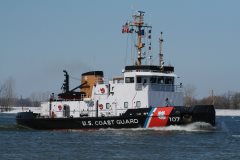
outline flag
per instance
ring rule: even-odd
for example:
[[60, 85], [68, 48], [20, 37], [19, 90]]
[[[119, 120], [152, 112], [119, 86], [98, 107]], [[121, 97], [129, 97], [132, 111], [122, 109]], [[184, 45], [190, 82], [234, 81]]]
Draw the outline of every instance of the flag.
[[122, 26], [122, 33], [129, 33], [129, 27], [127, 22], [126, 24]]

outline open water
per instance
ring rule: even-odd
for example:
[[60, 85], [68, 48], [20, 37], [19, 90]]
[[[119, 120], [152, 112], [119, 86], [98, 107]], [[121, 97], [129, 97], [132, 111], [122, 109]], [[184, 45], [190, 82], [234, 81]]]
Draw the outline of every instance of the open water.
[[72, 160], [91, 159], [89, 160], [101, 159], [105, 160], [110, 159], [152, 160], [177, 159], [177, 160], [200, 159], [204, 160], [208, 159], [227, 160], [240, 159], [240, 116], [217, 117], [217, 126], [213, 127], [203, 123], [197, 123], [183, 127], [177, 126], [173, 126], [157, 129], [128, 129], [116, 130], [110, 129], [81, 131], [77, 130], [66, 131], [38, 131], [29, 129], [25, 129], [17, 126], [15, 120], [15, 114], [0, 114], [0, 160], [40, 160], [44, 159], [55, 160]]

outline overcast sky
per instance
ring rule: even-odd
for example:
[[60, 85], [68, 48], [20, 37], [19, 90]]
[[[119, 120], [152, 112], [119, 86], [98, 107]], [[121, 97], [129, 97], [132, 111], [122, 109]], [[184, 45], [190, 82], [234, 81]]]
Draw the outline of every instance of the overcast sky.
[[145, 21], [153, 27], [152, 32], [152, 54], [155, 64], [159, 53], [158, 42], [158, 38], [161, 31], [164, 32], [164, 52], [165, 64], [170, 64], [175, 66], [176, 74], [180, 77], [180, 81], [185, 85], [192, 85], [196, 87], [196, 96], [201, 97], [208, 96], [213, 89], [216, 94], [222, 94], [231, 91], [240, 91], [240, 76], [239, 72], [240, 52], [240, 1], [236, 0], [201, 0], [197, 1], [191, 0], [157, 0], [153, 1], [149, 0], [123, 0], [119, 1], [107, 0], [88, 0], [84, 1], [76, 0], [0, 0], [0, 85], [10, 78], [14, 79], [17, 96], [28, 97], [31, 93], [38, 92], [60, 92], [60, 88], [64, 79], [62, 69], [68, 70], [69, 74], [77, 79], [71, 79], [71, 88], [75, 87], [80, 82], [78, 80], [83, 72], [95, 70], [103, 70], [106, 77], [110, 79], [114, 76], [119, 76], [125, 65], [130, 63], [131, 51], [128, 36], [121, 33], [121, 27], [126, 21], [130, 20], [133, 13], [138, 10], [146, 11]]

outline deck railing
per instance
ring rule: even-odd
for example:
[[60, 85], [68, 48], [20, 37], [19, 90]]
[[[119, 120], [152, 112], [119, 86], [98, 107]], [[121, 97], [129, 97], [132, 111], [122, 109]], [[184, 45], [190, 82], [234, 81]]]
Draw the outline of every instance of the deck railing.
[[148, 86], [149, 88], [149, 90], [156, 91], [171, 92], [182, 92], [183, 90], [183, 86], [181, 85], [164, 84], [152, 84], [150, 83], [146, 84], [138, 83], [136, 85], [136, 90], [141, 90], [145, 87]]

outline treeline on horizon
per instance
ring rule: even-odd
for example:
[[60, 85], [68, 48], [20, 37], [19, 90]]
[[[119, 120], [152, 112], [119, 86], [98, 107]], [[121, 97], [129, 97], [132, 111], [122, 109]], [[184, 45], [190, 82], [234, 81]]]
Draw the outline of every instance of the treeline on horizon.
[[200, 99], [196, 99], [191, 97], [184, 97], [184, 102], [186, 106], [199, 105], [215, 105], [213, 106], [217, 109], [240, 109], [240, 92], [236, 92], [238, 93], [230, 93], [232, 94], [227, 93], [222, 95], [218, 95], [210, 96]]
[[[14, 89], [14, 81], [11, 79], [9, 79], [4, 83], [1, 85], [0, 83], [0, 111], [7, 111], [12, 109], [10, 108], [14, 106], [17, 107], [39, 107], [43, 101], [48, 101], [49, 99], [50, 92], [40, 93], [33, 93], [27, 98], [17, 98], [17, 96], [15, 96]], [[196, 87], [192, 86], [185, 86], [184, 89], [184, 105], [188, 106], [199, 105], [213, 105], [218, 109], [240, 109], [240, 92], [228, 92], [222, 95], [213, 95], [200, 99], [195, 98]]]
[[228, 92], [221, 95], [214, 95], [213, 91], [212, 90], [212, 95], [199, 99], [195, 98], [196, 92], [196, 87], [192, 85], [188, 85], [184, 87], [184, 103], [186, 106], [199, 105], [215, 105], [213, 106], [217, 109], [240, 109], [240, 92], [234, 92], [228, 91]]
[[42, 101], [47, 101], [49, 98], [50, 93], [48, 92], [41, 93], [41, 92], [36, 93], [32, 93], [28, 98], [17, 97], [15, 93], [14, 80], [11, 78], [10, 78], [7, 80], [2, 84], [0, 84], [0, 111], [10, 111], [13, 106], [16, 107], [38, 107], [40, 106]]

